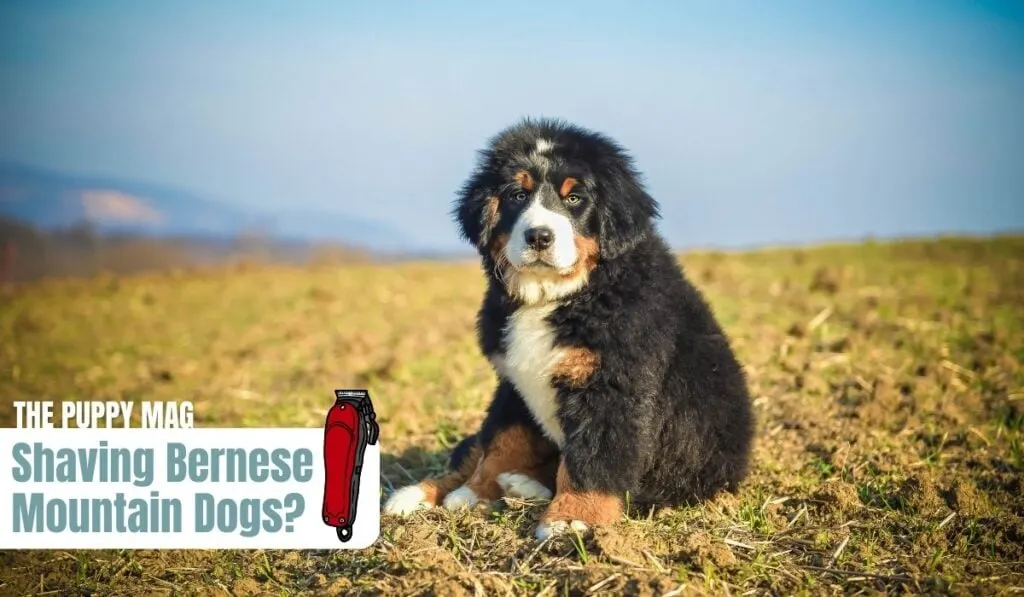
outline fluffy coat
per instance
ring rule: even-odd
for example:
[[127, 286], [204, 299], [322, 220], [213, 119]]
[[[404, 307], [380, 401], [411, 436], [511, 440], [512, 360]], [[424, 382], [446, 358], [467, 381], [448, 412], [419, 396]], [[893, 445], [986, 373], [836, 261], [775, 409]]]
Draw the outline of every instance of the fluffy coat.
[[[392, 498], [384, 509], [399, 513], [437, 504], [456, 507], [508, 495], [510, 474], [520, 482], [533, 481], [530, 498], [554, 496], [537, 534], [541, 539], [572, 523], [576, 528], [610, 523], [619, 517], [627, 493], [634, 503], [674, 505], [705, 499], [724, 489], [733, 490], [747, 474], [754, 424], [744, 373], [711, 309], [655, 228], [659, 210], [625, 151], [608, 137], [560, 121], [527, 119], [493, 137], [458, 196], [453, 213], [464, 237], [477, 248], [488, 284], [477, 318], [480, 351], [492, 362], [499, 380], [482, 428], [454, 449], [447, 478], [427, 481]], [[538, 229], [556, 237], [538, 240]]]

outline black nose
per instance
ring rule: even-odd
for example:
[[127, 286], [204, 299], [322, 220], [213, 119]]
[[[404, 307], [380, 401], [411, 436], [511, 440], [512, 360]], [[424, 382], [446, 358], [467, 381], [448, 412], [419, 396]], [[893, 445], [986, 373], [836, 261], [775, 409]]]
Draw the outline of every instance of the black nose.
[[525, 235], [526, 242], [529, 247], [536, 250], [544, 250], [551, 246], [554, 240], [554, 233], [549, 227], [536, 227], [526, 230]]

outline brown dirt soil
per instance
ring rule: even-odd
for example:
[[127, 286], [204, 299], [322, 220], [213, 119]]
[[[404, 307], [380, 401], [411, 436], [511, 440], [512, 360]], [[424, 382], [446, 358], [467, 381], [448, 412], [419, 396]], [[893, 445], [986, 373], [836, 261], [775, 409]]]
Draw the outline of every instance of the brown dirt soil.
[[[539, 545], [531, 536], [543, 506], [508, 503], [492, 511], [420, 513], [406, 520], [384, 517], [379, 542], [363, 551], [11, 551], [0, 553], [0, 593], [15, 595], [208, 595], [548, 595], [833, 594], [872, 593], [1009, 594], [1024, 588], [1024, 237], [983, 240], [955, 239], [681, 256], [682, 262], [711, 301], [747, 370], [759, 423], [753, 470], [739, 491], [690, 507], [631, 512], [612, 527]], [[244, 270], [42, 282], [0, 289], [0, 394], [16, 400], [62, 395], [109, 399], [194, 400], [199, 426], [319, 426], [325, 388], [366, 385], [373, 394], [381, 426], [383, 499], [394, 488], [439, 471], [455, 441], [478, 426], [495, 379], [474, 345], [474, 315], [483, 287], [476, 265], [419, 264], [295, 268], [255, 267]], [[0, 404], [0, 424], [14, 424], [9, 402]]]

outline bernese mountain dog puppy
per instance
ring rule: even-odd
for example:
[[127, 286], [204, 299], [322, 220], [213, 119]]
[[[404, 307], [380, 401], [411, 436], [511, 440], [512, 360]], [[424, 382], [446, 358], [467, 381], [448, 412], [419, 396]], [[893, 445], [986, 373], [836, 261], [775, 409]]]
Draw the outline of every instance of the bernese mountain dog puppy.
[[626, 500], [645, 505], [680, 505], [705, 499], [724, 489], [733, 491], [747, 473], [754, 426], [746, 379], [727, 338], [701, 293], [691, 284], [653, 222], [660, 217], [658, 204], [646, 191], [630, 156], [608, 136], [557, 120], [524, 120], [493, 137], [456, 199], [453, 214], [464, 236], [479, 252], [488, 284], [478, 316], [478, 344], [497, 374], [498, 383], [481, 428], [454, 448], [446, 474], [396, 491], [385, 503], [384, 512], [404, 515], [425, 507], [462, 508], [505, 496], [550, 501], [535, 534], [541, 540], [570, 528], [580, 530], [617, 521], [623, 514]]

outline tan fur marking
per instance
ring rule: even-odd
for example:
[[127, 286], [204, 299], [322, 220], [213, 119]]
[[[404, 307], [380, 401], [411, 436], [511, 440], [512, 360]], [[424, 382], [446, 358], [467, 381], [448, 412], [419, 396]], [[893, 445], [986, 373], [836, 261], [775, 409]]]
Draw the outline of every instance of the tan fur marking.
[[579, 276], [587, 275], [597, 266], [599, 255], [599, 246], [597, 240], [589, 237], [579, 236], [574, 236], [574, 242], [577, 252], [577, 262], [571, 271], [563, 275], [564, 278], [575, 278]]
[[436, 506], [441, 504], [448, 494], [464, 484], [474, 473], [482, 459], [483, 451], [479, 444], [474, 444], [466, 455], [457, 470], [451, 471], [437, 478], [423, 480], [419, 484], [425, 495], [424, 501]]
[[564, 355], [552, 372], [553, 377], [564, 378], [574, 385], [579, 386], [584, 384], [593, 374], [600, 364], [600, 355], [586, 348], [578, 347], [573, 347], [565, 350]]
[[554, 486], [556, 469], [558, 461], [553, 444], [522, 426], [514, 426], [497, 433], [488, 446], [485, 453], [473, 475], [466, 484], [480, 500], [496, 500], [502, 496], [502, 490], [497, 481], [498, 475], [505, 473], [518, 473], [526, 475], [549, 487]]
[[518, 172], [515, 176], [516, 180], [524, 190], [532, 191], [534, 186], [534, 182], [532, 176], [525, 170], [523, 170]]
[[502, 233], [490, 241], [490, 253], [495, 262], [501, 263], [503, 260], [503, 252], [509, 241], [509, 235], [506, 233]]
[[568, 177], [564, 180], [560, 190], [560, 196], [564, 198], [567, 197], [572, 189], [578, 182], [575, 178]]
[[579, 520], [591, 526], [607, 525], [615, 522], [623, 515], [623, 507], [620, 497], [594, 492], [582, 492], [574, 489], [565, 466], [564, 459], [561, 460], [556, 477], [556, 490], [554, 498], [542, 518], [543, 522], [568, 521]]
[[493, 195], [487, 202], [484, 208], [484, 226], [483, 231], [480, 237], [482, 241], [486, 242], [497, 223], [499, 218], [499, 198]]

